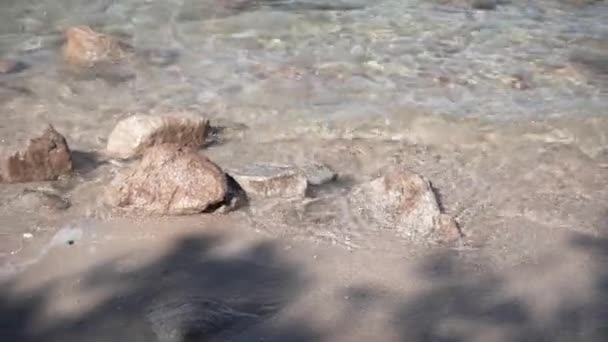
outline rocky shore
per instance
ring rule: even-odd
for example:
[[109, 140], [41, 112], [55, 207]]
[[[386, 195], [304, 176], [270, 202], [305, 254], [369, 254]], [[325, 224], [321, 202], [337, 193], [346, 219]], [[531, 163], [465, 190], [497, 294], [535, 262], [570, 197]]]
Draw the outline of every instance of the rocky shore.
[[0, 291], [0, 323], [6, 323], [11, 341], [29, 341], [48, 336], [50, 341], [91, 340], [186, 342], [191, 340], [340, 341], [605, 341], [606, 226], [608, 195], [608, 136], [605, 20], [607, 13], [605, 1], [531, 1], [526, 4], [506, 1], [382, 1], [372, 4], [354, 1], [231, 1], [133, 2], [94, 1], [73, 11], [65, 3], [21, 11], [18, 3], [0, 9]]

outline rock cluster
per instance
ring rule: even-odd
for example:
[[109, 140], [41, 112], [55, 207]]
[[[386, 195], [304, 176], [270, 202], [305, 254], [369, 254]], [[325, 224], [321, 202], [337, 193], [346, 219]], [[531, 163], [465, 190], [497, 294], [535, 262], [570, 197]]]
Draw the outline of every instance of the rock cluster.
[[[202, 153], [209, 128], [209, 121], [198, 114], [181, 112], [162, 115], [135, 115], [118, 122], [109, 137], [106, 149], [107, 156], [119, 159], [142, 158], [131, 167], [120, 172], [107, 188], [103, 201], [115, 208], [128, 211], [165, 215], [180, 215], [233, 210], [248, 199], [255, 201], [300, 201], [316, 193], [309, 188], [316, 189], [336, 179], [336, 173], [325, 165], [316, 163], [293, 165], [266, 163], [256, 163], [237, 168], [229, 168], [228, 174]], [[457, 223], [442, 211], [430, 182], [422, 176], [403, 168], [392, 168], [374, 179], [354, 186], [346, 196], [351, 210], [368, 226], [393, 231], [411, 240], [453, 241], [461, 236]], [[0, 182], [22, 182], [54, 180], [63, 175], [69, 175], [73, 169], [71, 152], [64, 137], [49, 125], [41, 135], [30, 139], [26, 144], [6, 144], [0, 150]], [[36, 195], [47, 203], [52, 197]]]
[[[103, 201], [117, 209], [163, 215], [179, 215], [232, 210], [248, 201], [273, 203], [279, 201], [289, 205], [323, 193], [325, 185], [335, 180], [338, 175], [325, 165], [317, 163], [294, 164], [256, 163], [228, 169], [228, 174], [203, 154], [210, 128], [208, 119], [198, 114], [190, 112], [173, 112], [160, 115], [135, 114], [119, 121], [109, 135], [104, 153], [107, 158], [122, 160], [140, 159], [128, 169], [121, 170], [108, 187]], [[454, 220], [442, 212], [429, 181], [419, 175], [404, 169], [394, 169], [369, 182], [357, 185], [345, 196], [350, 207], [364, 221], [375, 227], [394, 230], [403, 236], [412, 239], [452, 240], [461, 235]], [[0, 146], [0, 183], [30, 182], [55, 180], [73, 171], [72, 155], [65, 138], [49, 125], [42, 134], [31, 134], [26, 141], [3, 140]], [[64, 61], [82, 71], [95, 70], [129, 59], [133, 52], [130, 46], [116, 37], [98, 32], [87, 26], [75, 26], [67, 29], [62, 50]], [[26, 203], [32, 202], [61, 210], [69, 207], [69, 202], [64, 203], [60, 198], [44, 193], [28, 193], [20, 197]], [[21, 66], [18, 62], [2, 59], [0, 63], [0, 74], [15, 72]], [[477, 9], [493, 9], [498, 2], [492, 1], [462, 0]], [[156, 64], [165, 66], [175, 55], [147, 56], [152, 60], [162, 57]]]

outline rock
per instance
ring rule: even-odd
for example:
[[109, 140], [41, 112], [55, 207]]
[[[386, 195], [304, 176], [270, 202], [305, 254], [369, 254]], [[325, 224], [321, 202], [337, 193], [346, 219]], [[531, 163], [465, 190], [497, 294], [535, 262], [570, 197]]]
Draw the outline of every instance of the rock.
[[213, 207], [223, 202], [227, 194], [227, 181], [226, 176], [218, 166], [192, 148], [184, 147], [174, 144], [164, 144], [151, 147], [145, 151], [142, 161], [135, 167], [122, 176], [118, 176], [110, 187], [106, 199], [108, 204], [121, 208], [160, 214], [172, 214], [176, 215], [200, 213]]
[[121, 159], [127, 159], [141, 155], [146, 148], [155, 145], [169, 143], [187, 147], [197, 148], [203, 145], [208, 133], [208, 120], [199, 116], [194, 114], [181, 112], [182, 113], [174, 113], [162, 116], [142, 115], [135, 115], [127, 118], [119, 122], [115, 127], [109, 136], [106, 151], [109, 156]]
[[31, 139], [27, 144], [18, 142], [12, 144], [7, 146], [0, 146], [0, 182], [11, 183], [22, 182], [56, 180], [59, 176], [69, 174], [73, 169], [71, 152], [64, 137], [55, 130], [50, 124], [45, 130], [41, 136]]
[[325, 165], [321, 164], [308, 164], [298, 167], [305, 178], [306, 178], [309, 185], [317, 186], [325, 184], [335, 180], [337, 176], [335, 172]]
[[298, 168], [292, 166], [268, 164], [253, 164], [244, 168], [231, 172], [231, 175], [247, 194], [249, 197], [258, 198], [298, 198], [305, 197], [308, 183], [306, 177], [302, 174]]
[[434, 192], [429, 181], [420, 175], [404, 169], [390, 170], [385, 175], [354, 188], [349, 197], [350, 204], [364, 220], [373, 225], [377, 225], [382, 228], [395, 229], [402, 235], [411, 239], [434, 239], [442, 227], [449, 228], [448, 220], [441, 212]]
[[126, 57], [130, 48], [127, 44], [107, 35], [95, 31], [91, 28], [87, 26], [78, 26], [68, 28], [65, 32], [66, 41], [63, 47], [63, 54], [64, 60], [71, 64], [81, 66], [92, 66], [101, 62], [118, 62]]

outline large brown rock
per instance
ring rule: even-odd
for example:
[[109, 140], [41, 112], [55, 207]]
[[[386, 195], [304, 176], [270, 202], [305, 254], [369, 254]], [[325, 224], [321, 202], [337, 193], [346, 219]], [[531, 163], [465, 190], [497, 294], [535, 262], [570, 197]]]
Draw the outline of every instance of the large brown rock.
[[39, 137], [33, 138], [27, 142], [13, 142], [9, 144], [2, 143], [0, 147], [0, 182], [12, 183], [21, 182], [39, 181], [56, 180], [59, 176], [69, 174], [73, 169], [71, 152], [65, 138], [54, 129], [50, 124]]
[[68, 28], [65, 32], [66, 41], [62, 50], [64, 59], [69, 63], [80, 66], [92, 66], [101, 62], [116, 62], [125, 58], [128, 54], [130, 47], [125, 43], [115, 38], [105, 34], [99, 33], [87, 26], [77, 26]]
[[200, 147], [204, 144], [208, 130], [208, 120], [202, 117], [191, 113], [182, 112], [167, 114], [162, 116], [152, 115], [133, 115], [119, 122], [115, 127], [109, 136], [106, 151], [108, 155], [115, 158], [126, 159], [141, 155], [145, 149], [151, 146], [168, 143], [175, 144], [182, 146], [195, 148]]
[[435, 194], [429, 181], [420, 175], [405, 169], [395, 169], [387, 172], [382, 176], [355, 188], [351, 193], [349, 199], [351, 206], [363, 220], [371, 225], [386, 229], [396, 229], [402, 236], [412, 239], [431, 239], [442, 240], [453, 238], [439, 235], [454, 234], [453, 230], [458, 228], [449, 216], [442, 214]]
[[227, 194], [227, 181], [226, 176], [220, 168], [204, 156], [200, 154], [194, 149], [171, 144], [152, 146], [144, 154], [142, 161], [135, 167], [123, 175], [117, 177], [108, 191], [106, 201], [115, 207], [161, 214], [190, 214], [203, 212], [224, 201]]

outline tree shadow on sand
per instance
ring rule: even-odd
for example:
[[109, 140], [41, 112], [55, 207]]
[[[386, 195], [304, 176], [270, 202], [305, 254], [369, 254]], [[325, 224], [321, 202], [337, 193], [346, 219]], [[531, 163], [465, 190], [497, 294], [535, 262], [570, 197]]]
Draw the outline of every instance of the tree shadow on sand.
[[[560, 272], [560, 260], [531, 266], [525, 279], [519, 279], [519, 288], [513, 292], [511, 276], [491, 271], [478, 272], [463, 263], [456, 253], [450, 252], [437, 254], [424, 260], [419, 269], [419, 276], [430, 284], [428, 288], [412, 297], [404, 298], [398, 294], [382, 294], [372, 288], [358, 287], [349, 289], [347, 295], [351, 300], [351, 309], [373, 305], [374, 301], [385, 303], [393, 307], [389, 324], [401, 341], [458, 342], [481, 341], [485, 342], [528, 341], [533, 342], [552, 341], [608, 341], [608, 239], [575, 233], [567, 244], [587, 257], [589, 261], [581, 271], [580, 276], [590, 275], [592, 285], [583, 293], [575, 293], [570, 290], [563, 290], [564, 283], [543, 284], [529, 292], [527, 284], [534, 288], [534, 283], [551, 272]], [[559, 298], [550, 311], [539, 315], [537, 307], [541, 301], [534, 296], [542, 297], [544, 293], [559, 293]], [[565, 280], [575, 283], [580, 280], [573, 277]]]
[[[591, 275], [592, 285], [584, 295], [573, 293], [559, 298], [559, 303], [541, 318], [534, 310], [534, 298], [507, 291], [509, 280], [503, 273], [470, 270], [455, 253], [445, 252], [424, 259], [420, 264], [416, 276], [430, 284], [421, 291], [407, 295], [366, 285], [360, 286], [347, 285], [346, 293], [334, 293], [342, 301], [337, 325], [332, 329], [320, 331], [312, 322], [314, 317], [285, 318], [284, 311], [296, 302], [311, 287], [318, 286], [305, 273], [303, 266], [288, 262], [273, 243], [261, 243], [236, 254], [225, 255], [212, 252], [221, 239], [213, 237], [189, 237], [182, 240], [161, 259], [143, 267], [125, 270], [118, 260], [95, 267], [79, 277], [79, 287], [91, 290], [112, 288], [111, 295], [91, 309], [78, 316], [55, 317], [49, 324], [40, 324], [40, 317], [62, 281], [43, 285], [30, 293], [11, 298], [13, 283], [2, 284], [0, 299], [0, 340], [16, 342], [35, 341], [111, 341], [116, 342], [158, 341], [165, 342], [200, 341], [327, 341], [338, 337], [345, 331], [365, 330], [373, 319], [368, 313], [379, 308], [384, 314], [381, 324], [394, 333], [389, 340], [453, 342], [478, 341], [608, 341], [608, 239], [576, 234], [569, 242], [570, 246], [589, 257], [584, 272]], [[552, 268], [540, 264], [538, 271], [552, 272]], [[549, 290], [562, 284], [551, 284]]]
[[294, 267], [278, 259], [272, 244], [262, 244], [252, 247], [236, 256], [222, 257], [212, 255], [210, 249], [219, 243], [215, 238], [185, 238], [174, 246], [172, 252], [153, 264], [131, 271], [122, 271], [117, 261], [98, 266], [81, 276], [80, 286], [91, 290], [107, 288], [113, 289], [110, 297], [92, 310], [77, 317], [56, 318], [51, 325], [37, 326], [37, 319], [58, 284], [46, 285], [32, 293], [14, 298], [9, 298], [11, 284], [4, 284], [0, 298], [0, 340], [17, 342], [32, 341], [161, 341], [165, 342], [225, 340], [228, 336], [262, 320], [269, 318], [297, 296], [298, 288], [305, 283]]

